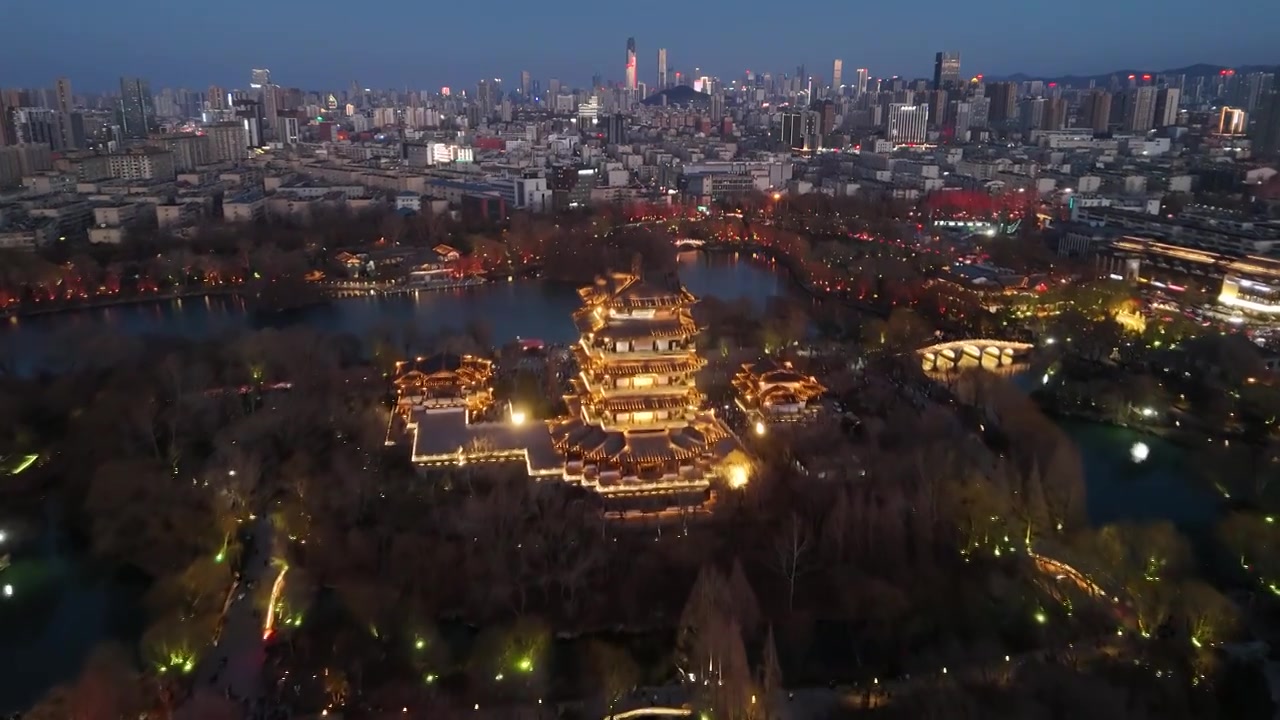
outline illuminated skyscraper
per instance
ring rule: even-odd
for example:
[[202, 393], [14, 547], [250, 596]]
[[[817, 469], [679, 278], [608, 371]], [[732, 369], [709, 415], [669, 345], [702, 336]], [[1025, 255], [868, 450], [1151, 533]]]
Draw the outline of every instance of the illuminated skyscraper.
[[668, 87], [667, 66], [667, 50], [661, 47], [658, 52], [658, 91], [664, 90]]
[[941, 89], [949, 87], [958, 86], [960, 81], [960, 54], [956, 52], [938, 52], [935, 57], [934, 84], [934, 89]]
[[529, 71], [522, 71], [520, 76], [521, 88], [521, 95], [525, 100], [532, 98], [531, 89], [531, 76]]
[[855, 96], [859, 96], [866, 92], [868, 83], [869, 73], [867, 68], [858, 68], [856, 71], [856, 81], [853, 93]]
[[833, 70], [831, 86], [834, 91], [838, 94], [839, 93], [842, 81], [842, 59], [835, 59], [833, 65]]
[[636, 44], [634, 37], [630, 37], [627, 42], [625, 77], [625, 85], [628, 90], [636, 90], [638, 86], [637, 69]]
[[258, 89], [270, 84], [270, 73], [269, 69], [253, 69], [251, 72], [251, 80], [250, 87], [254, 89]]

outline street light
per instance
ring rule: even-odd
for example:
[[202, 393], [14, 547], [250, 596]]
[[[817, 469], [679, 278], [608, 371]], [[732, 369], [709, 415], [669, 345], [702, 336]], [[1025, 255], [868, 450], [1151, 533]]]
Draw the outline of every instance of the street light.
[[754, 426], [754, 431], [757, 436], [763, 436], [766, 432], [766, 428], [765, 424], [761, 421], [757, 421]]

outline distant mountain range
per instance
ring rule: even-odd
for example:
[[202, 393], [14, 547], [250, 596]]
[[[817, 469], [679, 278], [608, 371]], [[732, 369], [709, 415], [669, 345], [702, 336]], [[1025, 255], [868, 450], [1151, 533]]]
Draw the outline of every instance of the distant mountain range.
[[1074, 75], [1054, 76], [1030, 75], [1019, 73], [1002, 77], [983, 77], [987, 81], [1007, 81], [1022, 82], [1036, 80], [1058, 83], [1075, 87], [1086, 86], [1091, 79], [1098, 85], [1106, 85], [1112, 76], [1125, 79], [1130, 75], [1176, 76], [1183, 75], [1188, 77], [1217, 76], [1225, 70], [1232, 70], [1241, 75], [1257, 72], [1280, 72], [1280, 65], [1264, 65], [1226, 66], [1201, 63], [1179, 68], [1161, 70], [1143, 69], [1124, 69], [1098, 75], [1078, 76]]

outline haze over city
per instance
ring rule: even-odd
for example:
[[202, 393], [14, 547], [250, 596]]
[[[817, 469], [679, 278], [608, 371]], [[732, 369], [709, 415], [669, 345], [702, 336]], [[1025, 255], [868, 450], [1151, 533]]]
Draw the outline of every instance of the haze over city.
[[6, 41], [0, 45], [0, 86], [38, 85], [66, 75], [85, 91], [111, 90], [120, 75], [144, 76], [157, 86], [237, 85], [249, 67], [271, 67], [279, 82], [298, 87], [345, 87], [353, 78], [370, 87], [471, 86], [481, 76], [513, 80], [522, 69], [581, 87], [595, 74], [621, 81], [621, 39], [632, 35], [639, 41], [640, 77], [652, 84], [656, 49], [668, 47], [672, 67], [732, 79], [746, 71], [785, 73], [800, 64], [821, 69], [835, 56], [880, 76], [926, 77], [935, 48], [961, 49], [968, 69], [991, 76], [1022, 72], [1033, 75], [1096, 74], [1131, 67], [1155, 71], [1203, 62], [1231, 66], [1274, 62], [1274, 29], [1280, 26], [1280, 4], [1265, 1], [1233, 5], [1229, 18], [1195, 0], [1055, 3], [982, 2], [959, 8], [946, 0], [912, 2], [908, 18], [896, 3], [860, 4], [827, 0], [789, 8], [767, 0], [718, 0], [648, 12], [633, 4], [605, 3], [586, 8], [502, 1], [482, 4], [398, 2], [367, 7], [334, 0], [316, 0], [303, 4], [227, 0], [217, 3], [173, 3], [145, 0], [117, 4], [67, 0], [53, 3], [8, 2], [2, 10]]

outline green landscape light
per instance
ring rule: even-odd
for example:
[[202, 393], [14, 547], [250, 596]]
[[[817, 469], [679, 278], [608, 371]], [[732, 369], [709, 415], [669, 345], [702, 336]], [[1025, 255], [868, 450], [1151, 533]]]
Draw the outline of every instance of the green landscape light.
[[215, 559], [215, 563], [222, 563], [225, 559], [225, 551], [220, 551], [216, 554]]
[[1037, 611], [1034, 616], [1037, 623], [1042, 624], [1047, 623], [1047, 618], [1046, 614], [1042, 611]]
[[427, 674], [424, 679], [427, 684], [433, 684], [436, 679], [436, 674]]
[[415, 649], [419, 650], [423, 650], [426, 644], [423, 639], [417, 639], [415, 643]]
[[530, 658], [525, 657], [520, 660], [517, 665], [518, 669], [524, 672], [530, 672], [533, 668], [533, 664]]

